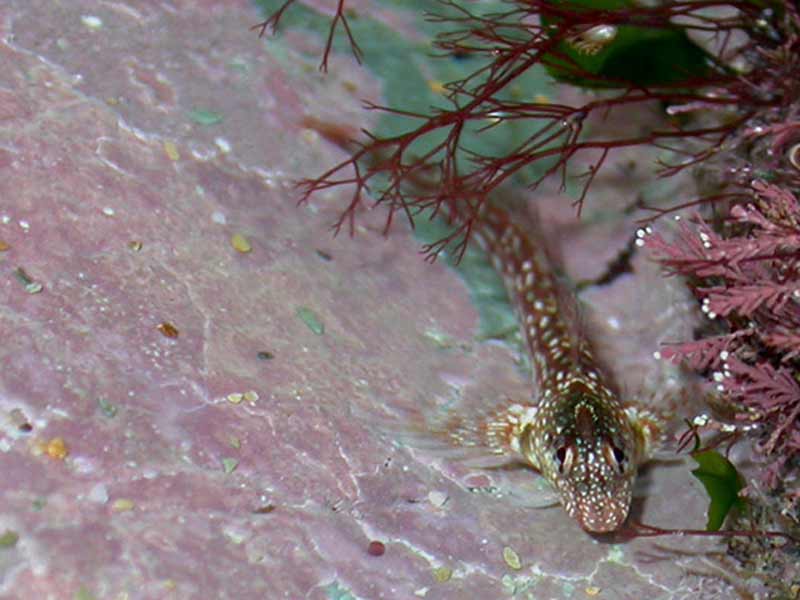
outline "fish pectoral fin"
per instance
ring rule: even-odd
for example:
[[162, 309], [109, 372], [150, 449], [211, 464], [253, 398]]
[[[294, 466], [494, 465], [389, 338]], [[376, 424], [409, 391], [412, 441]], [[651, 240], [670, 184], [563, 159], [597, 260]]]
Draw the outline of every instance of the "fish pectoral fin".
[[528, 477], [524, 480], [514, 480], [499, 486], [502, 490], [506, 492], [506, 496], [511, 503], [517, 506], [528, 508], [542, 509], [555, 507], [560, 505], [560, 499], [558, 494], [547, 481], [546, 479], [540, 476]]

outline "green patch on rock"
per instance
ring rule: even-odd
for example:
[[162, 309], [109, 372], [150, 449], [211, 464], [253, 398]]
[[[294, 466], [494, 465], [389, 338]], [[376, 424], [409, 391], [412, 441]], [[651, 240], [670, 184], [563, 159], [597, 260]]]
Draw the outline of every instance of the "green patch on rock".
[[5, 530], [0, 536], [0, 549], [10, 548], [15, 547], [19, 539], [19, 534], [12, 530]]
[[338, 581], [334, 581], [334, 582], [323, 588], [326, 595], [329, 600], [357, 600], [359, 599], [346, 588], [341, 585]]
[[[448, 56], [431, 44], [436, 37], [459, 29], [461, 24], [425, 18], [432, 13], [443, 17], [463, 18], [463, 14], [451, 6], [415, 0], [403, 2], [400, 9], [396, 1], [376, 0], [376, 12], [386, 9], [403, 13], [399, 20], [405, 23], [410, 17], [420, 35], [411, 37], [364, 13], [346, 13], [350, 30], [362, 53], [364, 66], [383, 83], [383, 94], [386, 106], [410, 113], [432, 115], [439, 109], [453, 109], [453, 104], [446, 96], [443, 84], [464, 79], [487, 65], [487, 59], [479, 56], [460, 59]], [[465, 123], [456, 155], [460, 167], [467, 172], [474, 169], [467, 153], [476, 152], [485, 156], [500, 156], [508, 154], [541, 128], [541, 123], [534, 119], [508, 121], [489, 116], [485, 119]], [[548, 93], [550, 80], [544, 68], [536, 65], [513, 80], [507, 87], [496, 94], [497, 99], [512, 101], [528, 100]], [[322, 40], [327, 39], [332, 17], [319, 13], [297, 2], [282, 15], [278, 32], [293, 28], [312, 32]], [[404, 133], [421, 125], [423, 120], [410, 116], [383, 112], [373, 133], [382, 139]], [[442, 129], [420, 137], [407, 148], [406, 156], [423, 155], [444, 139], [450, 130]], [[350, 55], [351, 45], [340, 23], [332, 44], [334, 54]], [[490, 1], [468, 6], [470, 10], [483, 14], [508, 10], [504, 2]], [[552, 164], [552, 160], [541, 160], [519, 174], [525, 181], [540, 175]], [[284, 0], [255, 0], [265, 18], [273, 14], [284, 4]], [[267, 47], [272, 52], [280, 47], [280, 35], [273, 36], [270, 29], [265, 35]], [[485, 73], [480, 73], [471, 82], [472, 88], [487, 80]]]
[[[480, 320], [478, 337], [483, 339], [506, 338], [516, 335], [518, 328], [515, 316], [502, 280], [491, 264], [486, 253], [470, 244], [460, 261], [458, 261], [455, 244], [450, 244], [440, 256], [454, 269], [459, 273], [469, 290], [472, 302], [478, 311]], [[433, 221], [421, 216], [415, 223], [415, 237], [424, 244], [433, 243], [446, 237], [449, 231], [447, 224], [440, 220]]]

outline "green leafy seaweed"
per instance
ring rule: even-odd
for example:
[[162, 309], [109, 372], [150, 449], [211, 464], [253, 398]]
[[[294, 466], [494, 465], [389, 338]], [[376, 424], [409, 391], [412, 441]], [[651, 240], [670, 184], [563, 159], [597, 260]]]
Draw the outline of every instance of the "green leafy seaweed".
[[714, 450], [707, 450], [692, 453], [692, 457], [699, 466], [691, 472], [703, 485], [710, 499], [706, 531], [718, 531], [729, 513], [734, 508], [742, 511], [745, 505], [743, 500], [739, 497], [739, 492], [744, 486], [744, 481], [733, 464], [721, 454]]
[[[689, 38], [684, 28], [666, 23], [663, 27], [626, 25], [617, 25], [613, 39], [605, 44], [597, 52], [588, 52], [565, 40], [557, 45], [554, 52], [544, 58], [544, 62], [549, 74], [559, 81], [590, 88], [623, 88], [631, 86], [656, 87], [687, 83], [711, 75], [713, 63], [708, 53]], [[635, 4], [627, 0], [559, 0], [553, 4], [566, 5], [577, 12], [585, 10], [624, 11]], [[543, 24], [556, 26], [557, 20], [543, 15]]]

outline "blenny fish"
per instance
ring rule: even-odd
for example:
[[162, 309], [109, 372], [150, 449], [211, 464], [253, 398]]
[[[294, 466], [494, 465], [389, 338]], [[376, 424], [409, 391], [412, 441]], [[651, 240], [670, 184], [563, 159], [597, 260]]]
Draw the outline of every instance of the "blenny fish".
[[[527, 401], [509, 401], [503, 406], [476, 419], [455, 415], [441, 431], [452, 445], [463, 447], [481, 447], [493, 454], [521, 459], [543, 475], [556, 490], [563, 506], [585, 531], [599, 533], [617, 531], [628, 517], [637, 468], [650, 457], [660, 429], [657, 419], [648, 411], [624, 405], [610, 379], [596, 363], [589, 341], [569, 319], [570, 310], [546, 252], [519, 226], [514, 223], [505, 209], [487, 204], [480, 209], [471, 229], [472, 238], [487, 252], [496, 270], [501, 274], [518, 318], [532, 366], [534, 397]], [[449, 211], [451, 220], [459, 220]]]

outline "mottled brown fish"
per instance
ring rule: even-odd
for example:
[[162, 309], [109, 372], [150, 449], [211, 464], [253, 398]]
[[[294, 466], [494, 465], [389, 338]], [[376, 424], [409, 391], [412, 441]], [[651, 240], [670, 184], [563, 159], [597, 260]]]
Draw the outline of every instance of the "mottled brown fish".
[[555, 488], [565, 509], [588, 532], [611, 532], [620, 528], [627, 518], [631, 502], [633, 485], [638, 467], [650, 457], [659, 428], [653, 414], [623, 404], [606, 376], [596, 363], [588, 340], [567, 320], [571, 311], [566, 306], [546, 254], [500, 207], [484, 206], [474, 224], [470, 234], [488, 253], [497, 271], [501, 274], [519, 320], [533, 369], [535, 396], [530, 401], [510, 402], [477, 421], [458, 415], [447, 421], [446, 435], [454, 445], [484, 447], [494, 454], [520, 457], [543, 475]]

